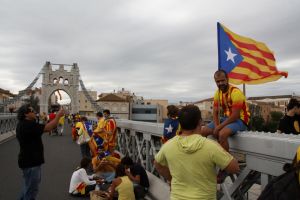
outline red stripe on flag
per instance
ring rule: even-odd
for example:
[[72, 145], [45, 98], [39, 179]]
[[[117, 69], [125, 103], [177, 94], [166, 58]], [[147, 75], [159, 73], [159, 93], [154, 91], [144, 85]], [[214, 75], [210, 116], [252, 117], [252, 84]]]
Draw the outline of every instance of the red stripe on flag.
[[243, 74], [236, 73], [234, 72], [230, 72], [228, 75], [229, 78], [241, 80], [246, 81], [251, 81], [254, 80], [248, 77], [250, 76]]
[[269, 68], [270, 70], [275, 71], [277, 70], [276, 67], [268, 65], [266, 61], [262, 58], [254, 56], [249, 53], [244, 52], [242, 49], [238, 49], [239, 53], [244, 56], [254, 59], [258, 64], [263, 65]]
[[[260, 76], [261, 78], [266, 77], [270, 75], [271, 75], [271, 73], [262, 71], [256, 66], [253, 65], [247, 62], [242, 62], [237, 66], [244, 68], [246, 68]], [[274, 72], [276, 72], [275, 70]]]
[[259, 48], [258, 49], [256, 45], [252, 44], [244, 43], [234, 39], [230, 34], [231, 33], [229, 33], [224, 30], [227, 34], [230, 39], [231, 40], [236, 43], [239, 47], [244, 48], [251, 50], [259, 51], [263, 56], [264, 57], [275, 61], [274, 55], [272, 53], [261, 50]]

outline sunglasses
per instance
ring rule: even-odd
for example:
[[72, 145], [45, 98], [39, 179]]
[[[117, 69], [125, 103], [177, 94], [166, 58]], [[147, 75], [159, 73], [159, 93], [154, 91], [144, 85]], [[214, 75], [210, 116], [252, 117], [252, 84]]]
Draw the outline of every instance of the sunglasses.
[[30, 108], [28, 110], [29, 113], [35, 113], [34, 109]]

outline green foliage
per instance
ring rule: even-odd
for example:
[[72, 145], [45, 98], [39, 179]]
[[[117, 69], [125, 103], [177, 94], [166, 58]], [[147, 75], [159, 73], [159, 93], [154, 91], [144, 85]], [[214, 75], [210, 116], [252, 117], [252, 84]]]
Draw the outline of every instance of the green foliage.
[[273, 111], [270, 114], [271, 118], [269, 122], [266, 123], [264, 130], [266, 132], [270, 132], [275, 133], [277, 130], [280, 119], [284, 116], [283, 115], [281, 112]]
[[39, 102], [39, 98], [34, 96], [34, 94], [31, 94], [31, 96], [29, 98], [24, 100], [26, 104], [27, 103], [30, 104], [33, 108], [35, 111], [39, 113], [40, 109]]
[[280, 120], [283, 116], [283, 114], [281, 112], [273, 111], [270, 113], [271, 117], [271, 121], [277, 122], [281, 121]]
[[265, 122], [262, 116], [258, 115], [260, 116], [254, 116], [251, 118], [250, 125], [250, 130], [255, 131], [262, 131], [264, 130]]

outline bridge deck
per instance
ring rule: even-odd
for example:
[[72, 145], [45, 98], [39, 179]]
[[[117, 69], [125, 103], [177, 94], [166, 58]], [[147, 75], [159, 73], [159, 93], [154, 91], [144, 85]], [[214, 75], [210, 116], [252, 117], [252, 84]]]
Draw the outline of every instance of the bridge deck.
[[[42, 182], [40, 186], [40, 190], [38, 195], [38, 199], [47, 199], [68, 200], [79, 199], [68, 196], [69, 182], [73, 171], [78, 165], [81, 158], [80, 150], [79, 146], [72, 141], [69, 129], [66, 134], [62, 136], [49, 136], [48, 134], [44, 134], [43, 138], [45, 155], [45, 163], [42, 168]], [[17, 157], [19, 149], [18, 143], [16, 139], [12, 139], [0, 145], [0, 189], [0, 199], [6, 200], [13, 199], [17, 199], [21, 190], [22, 180], [22, 175], [17, 163]]]

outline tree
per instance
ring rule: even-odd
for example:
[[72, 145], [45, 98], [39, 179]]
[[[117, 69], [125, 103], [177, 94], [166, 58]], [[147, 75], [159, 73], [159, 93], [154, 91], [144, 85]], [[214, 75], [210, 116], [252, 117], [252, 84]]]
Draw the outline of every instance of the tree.
[[24, 99], [25, 103], [27, 103], [31, 105], [35, 111], [39, 113], [40, 109], [39, 102], [39, 98], [36, 96], [34, 96], [34, 92], [33, 94], [32, 92], [28, 99]]
[[262, 116], [258, 115], [260, 116], [254, 116], [251, 118], [250, 125], [250, 130], [255, 131], [263, 131], [265, 126], [265, 122]]
[[271, 113], [270, 111], [271, 120], [267, 122], [265, 127], [264, 131], [269, 132], [273, 132], [273, 133], [277, 131], [278, 125], [280, 120], [283, 116], [283, 113], [281, 112], [276, 111], [272, 111]]

